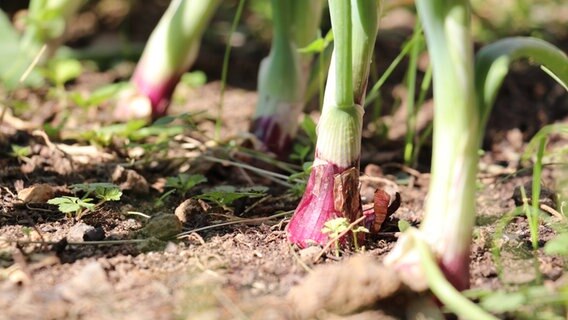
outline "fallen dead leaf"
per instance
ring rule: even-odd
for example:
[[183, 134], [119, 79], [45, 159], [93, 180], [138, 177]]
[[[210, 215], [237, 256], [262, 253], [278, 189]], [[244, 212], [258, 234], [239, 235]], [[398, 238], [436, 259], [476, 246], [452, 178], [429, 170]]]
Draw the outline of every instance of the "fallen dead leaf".
[[39, 184], [23, 189], [18, 192], [18, 199], [22, 200], [25, 203], [46, 203], [50, 199], [52, 199], [55, 195], [55, 188], [48, 184]]

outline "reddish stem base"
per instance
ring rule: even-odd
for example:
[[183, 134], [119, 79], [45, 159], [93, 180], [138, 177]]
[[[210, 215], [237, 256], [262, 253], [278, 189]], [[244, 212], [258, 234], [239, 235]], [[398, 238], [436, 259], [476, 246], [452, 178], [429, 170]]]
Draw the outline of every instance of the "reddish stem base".
[[448, 261], [441, 260], [439, 264], [442, 271], [450, 283], [459, 291], [466, 290], [470, 288], [470, 261], [469, 252], [469, 247], [464, 254], [456, 257]]
[[137, 68], [132, 78], [133, 83], [135, 84], [139, 94], [146, 96], [150, 101], [152, 110], [151, 115], [152, 121], [165, 115], [170, 104], [173, 93], [181, 77], [180, 74], [173, 75], [166, 81], [156, 84], [149, 81], [145, 78], [143, 73]]
[[342, 168], [330, 163], [325, 162], [321, 164], [315, 164], [310, 175], [305, 192], [290, 222], [287, 227], [288, 238], [290, 242], [296, 244], [300, 247], [303, 248], [313, 244], [325, 245], [329, 240], [327, 235], [321, 232], [326, 221], [342, 216], [340, 212], [336, 211], [334, 203], [334, 176], [346, 170], [348, 168]]
[[263, 116], [254, 120], [249, 131], [252, 133], [263, 143], [267, 150], [275, 154], [279, 159], [283, 159], [287, 157], [291, 149], [292, 141], [292, 137], [285, 132], [275, 118], [270, 116]]

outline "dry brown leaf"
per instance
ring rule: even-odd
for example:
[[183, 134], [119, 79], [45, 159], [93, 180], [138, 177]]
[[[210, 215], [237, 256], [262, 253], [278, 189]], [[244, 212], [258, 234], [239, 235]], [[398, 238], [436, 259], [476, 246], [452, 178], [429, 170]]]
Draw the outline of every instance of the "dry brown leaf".
[[18, 199], [22, 200], [25, 203], [46, 203], [50, 199], [52, 199], [55, 195], [55, 188], [48, 184], [39, 184], [23, 189], [18, 192]]

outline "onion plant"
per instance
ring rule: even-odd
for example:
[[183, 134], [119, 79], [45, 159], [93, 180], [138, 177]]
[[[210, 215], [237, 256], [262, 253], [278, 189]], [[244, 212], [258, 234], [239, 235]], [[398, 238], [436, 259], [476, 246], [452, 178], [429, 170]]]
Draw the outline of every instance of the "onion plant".
[[539, 40], [524, 38], [502, 40], [483, 49], [477, 57], [477, 68], [474, 68], [473, 46], [470, 31], [470, 3], [466, 0], [417, 0], [416, 4], [423, 26], [433, 69], [434, 97], [433, 151], [431, 177], [424, 218], [419, 231], [411, 229], [403, 234], [396, 246], [385, 261], [399, 270], [406, 283], [417, 289], [425, 289], [428, 283], [428, 273], [421, 265], [420, 249], [426, 242], [446, 278], [459, 290], [469, 287], [469, 255], [475, 216], [475, 199], [478, 152], [487, 117], [511, 60], [522, 57], [531, 58], [547, 67], [559, 79], [567, 79], [568, 58], [561, 51]]
[[120, 102], [115, 113], [118, 118], [144, 117], [150, 114], [154, 119], [164, 115], [169, 105], [174, 90], [182, 75], [194, 62], [197, 56], [202, 35], [207, 25], [221, 0], [173, 0], [162, 17], [150, 36], [139, 62], [131, 79], [134, 86], [134, 92]]
[[60, 44], [66, 30], [68, 21], [80, 8], [85, 1], [83, 0], [32, 0], [29, 5], [28, 12], [26, 19], [26, 28], [22, 40], [22, 45], [27, 48], [31, 48], [35, 46], [47, 45], [48, 56], [52, 55]]
[[335, 45], [325, 90], [324, 103], [317, 129], [318, 134], [314, 162], [305, 192], [287, 228], [288, 239], [302, 248], [312, 243], [325, 244], [328, 240], [328, 236], [322, 232], [325, 222], [340, 217], [345, 217], [352, 223], [362, 214], [358, 186], [363, 108], [370, 62], [376, 37], [378, 21], [377, 15], [378, 1], [358, 0], [329, 0], [329, 6]]
[[291, 0], [285, 1], [271, 0], [273, 23], [273, 34], [270, 54], [261, 63], [258, 78], [258, 102], [252, 125], [251, 130], [264, 144], [268, 150], [279, 156], [285, 156], [289, 150], [291, 140], [297, 131], [298, 123], [298, 117], [303, 110], [312, 54], [299, 54], [298, 49], [306, 46], [316, 39], [318, 29], [322, 11], [322, 0]]
[[34, 87], [43, 85], [43, 76], [33, 67], [44, 64], [49, 57], [53, 56], [58, 48], [64, 40], [69, 19], [79, 10], [85, 0], [30, 0], [27, 13], [23, 20], [26, 28], [21, 36], [13, 27], [9, 18], [0, 8], [0, 43], [2, 43], [2, 49], [0, 53], [0, 79], [4, 87], [11, 89], [23, 84]]

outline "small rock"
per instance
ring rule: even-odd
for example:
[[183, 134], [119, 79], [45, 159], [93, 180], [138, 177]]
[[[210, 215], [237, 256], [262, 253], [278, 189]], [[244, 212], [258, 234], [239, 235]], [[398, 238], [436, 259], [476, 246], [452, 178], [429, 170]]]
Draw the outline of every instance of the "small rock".
[[86, 241], [100, 241], [104, 240], [106, 236], [103, 228], [99, 226], [93, 229], [91, 229], [85, 232], [83, 236], [83, 240]]
[[136, 244], [137, 249], [142, 253], [146, 253], [156, 251], [162, 251], [166, 249], [169, 242], [161, 240], [155, 237], [148, 237], [143, 241]]
[[[539, 204], [543, 204], [555, 209], [556, 207], [556, 194], [551, 190], [547, 188], [541, 184], [541, 188], [539, 200]], [[523, 206], [523, 201], [522, 194], [520, 186], [516, 186], [513, 193], [512, 198], [514, 201], [516, 206]], [[529, 204], [532, 204], [532, 180], [526, 183], [525, 183], [523, 187]]]
[[375, 177], [380, 177], [384, 176], [383, 172], [380, 166], [373, 164], [368, 164], [365, 168], [364, 170], [364, 174], [368, 176]]
[[86, 224], [82, 222], [78, 222], [80, 223], [75, 224], [69, 231], [66, 237], [67, 241], [70, 242], [83, 242], [85, 239], [85, 235], [89, 232], [94, 232], [96, 229], [92, 226]]
[[322, 249], [321, 247], [317, 246], [310, 246], [299, 251], [300, 260], [305, 263], [308, 264], [313, 264], [315, 259], [320, 253]]
[[177, 234], [181, 233], [183, 227], [181, 222], [176, 215], [172, 214], [163, 214], [152, 217], [144, 227], [139, 231], [139, 235], [143, 238], [147, 238], [152, 237], [162, 240], [168, 240], [174, 238]]
[[177, 252], [178, 248], [178, 245], [176, 243], [169, 241], [168, 241], [166, 246], [164, 250], [165, 252], [169, 253], [173, 253]]
[[97, 262], [91, 262], [82, 268], [77, 274], [67, 281], [57, 286], [55, 290], [63, 299], [70, 301], [76, 301], [86, 297], [92, 297], [101, 296], [109, 292], [111, 288], [111, 284], [109, 282], [105, 271], [101, 265]]
[[139, 194], [144, 195], [149, 193], [149, 185], [146, 179], [141, 175], [135, 171], [130, 169], [126, 169], [121, 166], [116, 166], [114, 171], [112, 174], [112, 181], [119, 186], [121, 190], [129, 190], [135, 193]]
[[45, 203], [54, 197], [55, 193], [54, 187], [48, 184], [39, 184], [23, 189], [18, 192], [18, 198], [26, 203]]

